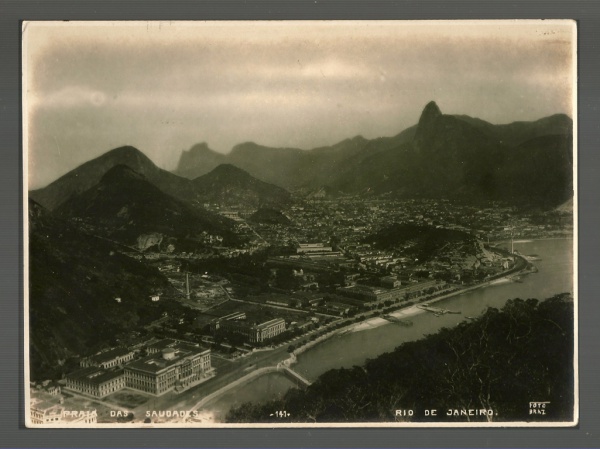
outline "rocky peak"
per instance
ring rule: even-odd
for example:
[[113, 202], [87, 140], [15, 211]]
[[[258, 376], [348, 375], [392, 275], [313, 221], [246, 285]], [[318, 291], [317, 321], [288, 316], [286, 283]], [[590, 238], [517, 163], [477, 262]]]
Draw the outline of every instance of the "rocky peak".
[[414, 139], [415, 149], [420, 152], [423, 149], [424, 141], [429, 138], [435, 133], [436, 125], [442, 114], [439, 108], [435, 102], [431, 100], [425, 107], [422, 112], [417, 128]]
[[189, 150], [184, 150], [181, 154], [179, 162], [176, 171], [179, 174], [191, 179], [204, 174], [211, 170], [226, 159], [226, 156], [211, 149], [205, 141], [192, 146]]
[[438, 117], [442, 115], [441, 111], [435, 101], [431, 101], [426, 105], [421, 114], [419, 122], [419, 126], [426, 125], [430, 124], [433, 121]]
[[208, 146], [207, 142], [202, 142], [191, 147], [189, 151], [189, 153], [196, 154], [210, 153], [214, 151]]

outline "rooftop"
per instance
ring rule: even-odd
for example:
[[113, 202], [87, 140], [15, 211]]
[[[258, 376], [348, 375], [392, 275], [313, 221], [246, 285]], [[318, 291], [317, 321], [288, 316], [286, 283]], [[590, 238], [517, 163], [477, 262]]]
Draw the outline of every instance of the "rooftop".
[[96, 354], [89, 358], [98, 363], [101, 363], [113, 360], [115, 358], [124, 356], [132, 352], [128, 349], [123, 347], [117, 347], [119, 348], [114, 348], [107, 351]]
[[154, 350], [159, 352], [164, 349], [170, 347], [177, 345], [178, 341], [179, 340], [171, 339], [164, 339], [159, 341], [148, 346], [149, 351], [150, 350]]
[[98, 367], [87, 367], [68, 374], [67, 377], [75, 381], [81, 381], [91, 383], [97, 385], [107, 382], [116, 378], [123, 374], [123, 370], [113, 371], [108, 371]]
[[[126, 369], [132, 369], [152, 373], [157, 373], [172, 366], [180, 363], [188, 357], [210, 352], [210, 349], [171, 339], [165, 339], [151, 346], [159, 351], [136, 361], [131, 362], [126, 365]], [[163, 357], [162, 350], [169, 348], [173, 357], [167, 360]]]
[[256, 326], [257, 329], [260, 329], [271, 326], [275, 324], [277, 324], [281, 322], [285, 323], [285, 320], [282, 318], [277, 318], [261, 323]]
[[235, 320], [243, 319], [247, 318], [245, 312], [232, 312], [234, 313], [227, 314], [217, 319], [220, 320]]

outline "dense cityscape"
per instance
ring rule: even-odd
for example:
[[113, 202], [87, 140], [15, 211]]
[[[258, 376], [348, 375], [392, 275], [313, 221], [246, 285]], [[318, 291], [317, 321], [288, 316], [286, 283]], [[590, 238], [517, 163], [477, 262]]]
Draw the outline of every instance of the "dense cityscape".
[[[192, 410], [199, 400], [257, 370], [276, 367], [301, 384], [311, 384], [288, 365], [298, 353], [348, 327], [377, 316], [410, 327], [411, 321], [393, 314], [415, 305], [435, 316], [453, 311], [432, 306], [437, 300], [502, 279], [518, 283], [521, 276], [535, 272], [536, 255], [520, 254], [510, 247], [512, 240], [570, 238], [574, 229], [570, 211], [526, 212], [498, 203], [474, 206], [448, 200], [365, 200], [348, 197], [332, 200], [320, 198], [298, 199], [285, 210], [222, 207], [217, 204], [204, 204], [205, 208], [232, 220], [240, 242], [237, 246], [224, 246], [222, 235], [204, 233], [202, 245], [194, 252], [179, 251], [174, 244], [161, 244], [162, 235], [140, 236], [137, 247], [121, 248], [124, 254], [159, 271], [169, 280], [170, 288], [154, 292], [146, 300], [162, 312], [159, 318], [117, 336], [96, 353], [80, 354], [66, 363], [62, 377], [32, 382], [32, 423], [154, 422], [183, 422], [196, 416], [145, 416], [149, 400], [157, 410], [173, 409], [182, 404]], [[97, 231], [91, 221], [72, 219], [89, 232]], [[69, 414], [69, 410], [93, 409], [93, 413]], [[126, 301], [115, 292], [114, 303]]]

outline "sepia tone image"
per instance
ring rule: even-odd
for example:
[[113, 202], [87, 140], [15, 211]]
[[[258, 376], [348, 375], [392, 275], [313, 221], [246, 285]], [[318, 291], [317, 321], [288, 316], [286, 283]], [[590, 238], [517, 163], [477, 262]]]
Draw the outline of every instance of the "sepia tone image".
[[572, 426], [578, 423], [577, 323], [576, 24], [568, 20], [509, 21], [71, 22], [23, 22], [23, 87], [25, 420], [28, 427], [267, 427]]

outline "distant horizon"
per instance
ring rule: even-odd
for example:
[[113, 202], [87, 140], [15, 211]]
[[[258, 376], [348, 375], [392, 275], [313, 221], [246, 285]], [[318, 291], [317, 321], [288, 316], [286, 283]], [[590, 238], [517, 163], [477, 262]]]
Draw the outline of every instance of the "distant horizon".
[[120, 146], [134, 146], [150, 158], [160, 168], [174, 172], [183, 151], [205, 142], [213, 152], [228, 155], [235, 146], [249, 142], [272, 148], [295, 148], [307, 151], [360, 136], [368, 140], [393, 136], [418, 123], [420, 113], [429, 101], [435, 101], [445, 115], [465, 115], [498, 125], [522, 121], [534, 121], [560, 113], [574, 118], [575, 27], [572, 21], [535, 21], [341, 22], [28, 22], [24, 23], [25, 115], [24, 145], [28, 152], [28, 190], [42, 188], [84, 163]]
[[[354, 136], [348, 137], [332, 144], [318, 146], [310, 148], [286, 147], [273, 147], [253, 141], [244, 141], [234, 145], [226, 152], [222, 153], [211, 147], [209, 143], [204, 141], [193, 144], [190, 148], [181, 150], [179, 157], [184, 152], [189, 152], [195, 147], [201, 145], [206, 145], [209, 151], [227, 156], [237, 147], [246, 144], [254, 144], [258, 146], [276, 149], [288, 149], [299, 150], [308, 152], [317, 149], [325, 147], [330, 147], [345, 141], [354, 139], [360, 137], [366, 140], [372, 140], [380, 138], [387, 138], [395, 136], [418, 124], [418, 120], [416, 124], [411, 125], [395, 134], [387, 136], [378, 136], [371, 138], [367, 138], [359, 134]], [[41, 186], [27, 189], [30, 191], [42, 189], [46, 187], [70, 172], [84, 164], [100, 157], [109, 152], [120, 148], [131, 147], [136, 149], [148, 157], [157, 167], [175, 174], [179, 163], [179, 158], [173, 168], [160, 167], [143, 149], [131, 144], [125, 143], [109, 149], [104, 152], [87, 160], [65, 172], [46, 184]], [[512, 122], [502, 123], [495, 123], [487, 122], [493, 125], [506, 125], [519, 122], [533, 122], [557, 115], [564, 115], [573, 120], [569, 114], [559, 113], [552, 114], [532, 120], [516, 120]], [[469, 116], [466, 114], [446, 114], [442, 111], [442, 115], [465, 116]], [[219, 165], [231, 165], [235, 166], [235, 164], [229, 162], [225, 162]], [[468, 117], [479, 119], [479, 117], [474, 117], [470, 116]]]

